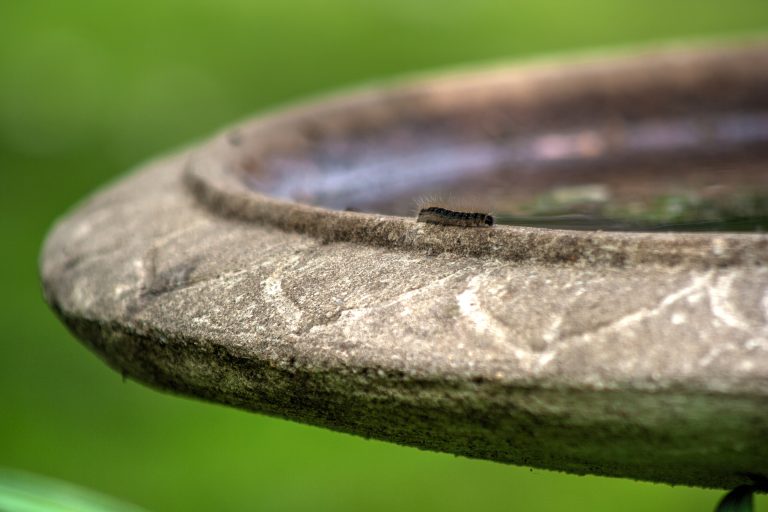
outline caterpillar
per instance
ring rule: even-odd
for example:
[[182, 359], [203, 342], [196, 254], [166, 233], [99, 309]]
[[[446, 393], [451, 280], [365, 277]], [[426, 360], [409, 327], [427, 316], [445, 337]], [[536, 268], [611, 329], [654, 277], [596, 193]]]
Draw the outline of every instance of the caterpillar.
[[420, 210], [417, 217], [417, 222], [421, 222], [444, 225], [466, 227], [490, 227], [494, 225], [494, 218], [491, 214], [454, 211], [439, 207], [427, 207]]

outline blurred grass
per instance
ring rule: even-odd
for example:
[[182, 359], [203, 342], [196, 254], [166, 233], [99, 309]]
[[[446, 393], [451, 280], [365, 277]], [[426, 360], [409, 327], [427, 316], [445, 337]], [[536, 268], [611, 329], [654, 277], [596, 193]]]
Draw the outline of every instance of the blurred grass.
[[8, 512], [144, 512], [136, 506], [122, 503], [113, 498], [78, 487], [70, 483], [55, 480], [27, 473], [0, 468], [0, 510]]
[[[4, 245], [0, 255], [0, 464], [70, 481], [154, 510], [552, 510], [711, 511], [723, 492], [680, 488], [596, 477], [576, 477], [418, 451], [160, 394], [122, 379], [72, 339], [41, 300], [35, 267], [40, 245], [53, 219], [94, 189], [155, 154], [189, 143], [254, 112], [316, 93], [406, 73], [476, 62], [587, 48], [760, 33], [768, 30], [767, 0], [721, 2], [709, 0], [594, 0], [547, 2], [368, 0], [215, 1], [7, 0], [0, 2], [0, 233]], [[758, 510], [767, 500], [757, 498]]]

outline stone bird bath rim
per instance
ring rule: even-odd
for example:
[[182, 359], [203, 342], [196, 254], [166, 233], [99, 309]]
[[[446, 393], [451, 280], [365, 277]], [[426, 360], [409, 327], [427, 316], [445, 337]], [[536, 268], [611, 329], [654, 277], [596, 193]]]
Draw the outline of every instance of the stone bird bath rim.
[[[766, 187], [766, 121], [768, 114], [768, 44], [753, 42], [646, 52], [631, 55], [537, 64], [428, 79], [346, 95], [246, 121], [191, 149], [153, 162], [93, 196], [56, 224], [42, 250], [41, 273], [46, 300], [76, 336], [120, 373], [157, 388], [356, 434], [434, 450], [542, 468], [728, 489], [768, 473], [768, 236], [761, 234], [711, 233], [639, 233], [553, 230], [528, 227], [463, 228], [418, 224], [401, 214], [422, 189], [492, 193], [496, 205], [520, 196], [520, 182], [542, 190], [557, 180], [604, 180], [620, 194], [625, 182], [634, 193], [654, 175], [695, 181], [728, 170], [723, 187]], [[652, 135], [661, 126], [666, 137]]]

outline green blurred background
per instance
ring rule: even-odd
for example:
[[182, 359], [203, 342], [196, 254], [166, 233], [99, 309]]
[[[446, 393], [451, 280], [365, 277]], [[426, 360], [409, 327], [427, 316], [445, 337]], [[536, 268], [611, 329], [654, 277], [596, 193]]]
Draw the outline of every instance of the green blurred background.
[[[588, 0], [559, 2], [372, 0], [194, 1], [0, 0], [0, 273], [0, 465], [67, 480], [155, 510], [551, 510], [710, 511], [724, 493], [594, 477], [578, 477], [461, 458], [372, 441], [155, 392], [133, 382], [125, 382], [73, 339], [42, 302], [35, 268], [40, 245], [53, 220], [94, 189], [154, 155], [187, 144], [254, 112], [338, 88], [449, 66], [592, 48], [663, 43], [674, 40], [757, 34], [768, 30], [768, 0], [735, 1], [691, 0]], [[759, 497], [757, 509], [768, 510], [766, 497]]]

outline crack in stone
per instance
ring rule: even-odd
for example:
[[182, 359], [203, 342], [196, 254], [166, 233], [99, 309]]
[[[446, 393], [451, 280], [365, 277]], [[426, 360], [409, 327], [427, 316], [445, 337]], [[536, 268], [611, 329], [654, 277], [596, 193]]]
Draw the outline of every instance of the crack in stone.
[[[555, 337], [547, 343], [550, 349], [539, 353], [528, 370], [535, 370], [539, 371], [556, 359], [560, 353], [567, 349], [572, 349], [577, 346], [588, 343], [595, 336], [603, 335], [607, 332], [620, 332], [630, 328], [631, 326], [654, 316], [660, 315], [665, 309], [681, 300], [707, 288], [707, 284], [712, 278], [714, 272], [711, 271], [702, 276], [694, 276], [688, 286], [677, 290], [660, 299], [655, 306], [640, 308], [633, 312], [614, 320], [576, 333], [572, 333], [565, 337]], [[531, 359], [529, 353], [527, 358], [522, 358], [523, 361]]]
[[481, 307], [480, 300], [478, 293], [485, 275], [481, 274], [471, 278], [464, 291], [457, 295], [456, 298], [459, 308], [460, 313], [474, 329], [477, 334], [483, 336], [488, 336], [492, 339], [494, 343], [506, 344], [508, 338], [507, 333], [508, 329], [484, 308]]
[[396, 305], [404, 304], [421, 294], [435, 288], [441, 288], [444, 282], [450, 279], [468, 272], [466, 269], [460, 269], [452, 272], [436, 280], [416, 286], [416, 287], [400, 293], [386, 302], [374, 305], [357, 307], [342, 308], [327, 321], [322, 321], [310, 326], [305, 332], [312, 332], [318, 328], [325, 327], [335, 323], [352, 321], [353, 322], [365, 322], [364, 317], [374, 316], [379, 312]]
[[751, 330], [749, 323], [732, 307], [732, 303], [729, 299], [731, 292], [733, 282], [737, 275], [733, 273], [717, 278], [714, 285], [708, 288], [708, 294], [710, 301], [710, 309], [713, 315], [725, 324], [729, 326], [743, 331], [750, 332]]

